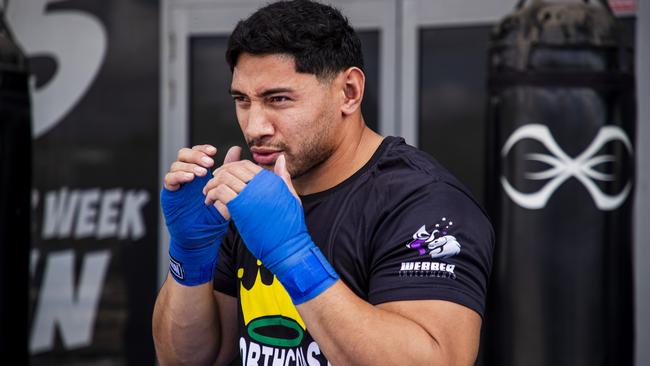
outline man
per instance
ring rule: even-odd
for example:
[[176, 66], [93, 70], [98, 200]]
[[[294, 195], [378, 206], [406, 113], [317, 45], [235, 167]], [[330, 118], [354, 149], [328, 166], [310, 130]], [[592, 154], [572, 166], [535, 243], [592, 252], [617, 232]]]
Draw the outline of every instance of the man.
[[467, 365], [475, 362], [493, 247], [493, 231], [484, 213], [459, 182], [429, 156], [393, 137], [383, 138], [366, 127], [360, 109], [365, 80], [359, 39], [343, 16], [333, 8], [306, 0], [274, 3], [263, 8], [239, 23], [230, 38], [226, 57], [233, 72], [231, 87], [238, 120], [255, 161], [240, 160], [240, 147], [230, 148], [222, 165], [209, 177], [217, 150], [209, 144], [181, 150], [164, 181], [161, 202], [170, 235], [170, 274], [158, 295], [152, 326], [160, 364], [228, 364], [239, 355], [243, 365]]

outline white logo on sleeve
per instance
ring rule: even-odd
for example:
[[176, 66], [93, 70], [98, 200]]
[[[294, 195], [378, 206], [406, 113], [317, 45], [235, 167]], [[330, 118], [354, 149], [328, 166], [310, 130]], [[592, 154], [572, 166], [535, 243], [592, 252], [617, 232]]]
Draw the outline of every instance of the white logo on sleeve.
[[[449, 231], [453, 226], [453, 222], [444, 217], [434, 225], [430, 232], [426, 230], [426, 225], [424, 225], [417, 231], [413, 234], [412, 239], [406, 245], [407, 248], [417, 250], [420, 256], [426, 256], [432, 259], [445, 259], [459, 254], [461, 250], [461, 246], [455, 236], [450, 235]], [[444, 277], [455, 278], [454, 270], [456, 265], [440, 262], [419, 261], [415, 262], [401, 262], [400, 276], [439, 277]]]

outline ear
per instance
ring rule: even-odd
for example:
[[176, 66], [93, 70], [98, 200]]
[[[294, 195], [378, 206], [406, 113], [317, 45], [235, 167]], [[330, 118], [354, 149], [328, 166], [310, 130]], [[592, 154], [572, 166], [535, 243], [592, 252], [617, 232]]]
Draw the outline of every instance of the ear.
[[343, 95], [343, 102], [341, 106], [341, 111], [345, 117], [359, 111], [363, 97], [365, 86], [365, 75], [362, 70], [357, 67], [350, 67], [339, 76], [342, 78], [341, 84]]

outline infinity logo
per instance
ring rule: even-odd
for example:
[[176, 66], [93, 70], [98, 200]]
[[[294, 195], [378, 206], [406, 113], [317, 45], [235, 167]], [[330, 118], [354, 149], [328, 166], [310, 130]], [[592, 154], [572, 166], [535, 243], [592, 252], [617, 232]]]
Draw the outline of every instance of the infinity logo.
[[601, 191], [594, 180], [603, 181], [613, 181], [615, 176], [594, 170], [595, 166], [603, 163], [615, 161], [615, 157], [611, 155], [604, 155], [594, 156], [608, 141], [619, 141], [623, 143], [631, 155], [633, 153], [632, 144], [623, 130], [616, 126], [605, 126], [600, 129], [596, 137], [586, 149], [576, 158], [569, 157], [559, 146], [551, 134], [547, 126], [539, 124], [529, 124], [519, 128], [512, 133], [505, 143], [501, 152], [502, 157], [505, 157], [512, 147], [518, 142], [525, 139], [531, 139], [541, 142], [552, 155], [534, 153], [525, 155], [527, 160], [543, 162], [551, 166], [548, 170], [525, 174], [526, 178], [532, 180], [542, 180], [551, 179], [536, 193], [522, 193], [514, 188], [505, 177], [501, 176], [501, 184], [508, 196], [516, 203], [522, 207], [529, 209], [542, 209], [556, 190], [569, 178], [574, 177], [583, 184], [600, 210], [613, 210], [617, 208], [625, 201], [631, 189], [631, 182], [628, 182], [622, 191], [615, 195], [609, 195]]

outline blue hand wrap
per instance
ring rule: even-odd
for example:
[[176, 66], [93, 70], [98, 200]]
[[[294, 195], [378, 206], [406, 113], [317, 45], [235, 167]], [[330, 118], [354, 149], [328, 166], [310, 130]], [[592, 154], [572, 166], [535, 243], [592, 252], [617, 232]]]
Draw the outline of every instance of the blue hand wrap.
[[291, 193], [282, 179], [270, 171], [262, 170], [252, 179], [236, 198], [227, 203], [227, 207], [244, 242], [251, 252], [273, 273], [283, 285], [296, 305], [307, 301], [317, 296], [335, 283], [339, 277], [333, 268], [310, 237], [305, 224], [303, 211], [299, 202]]
[[205, 205], [204, 201], [205, 197], [202, 193], [203, 188], [210, 178], [207, 174], [204, 178], [196, 176], [191, 182], [184, 184], [176, 191], [169, 191], [163, 187], [160, 198], [162, 209], [171, 238], [169, 251], [170, 257], [170, 271], [175, 280], [181, 284], [189, 286], [193, 286], [209, 282], [212, 278], [221, 239], [228, 229], [228, 223], [213, 205]]

